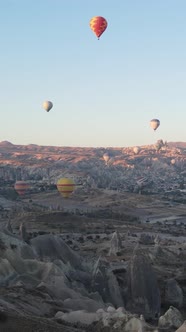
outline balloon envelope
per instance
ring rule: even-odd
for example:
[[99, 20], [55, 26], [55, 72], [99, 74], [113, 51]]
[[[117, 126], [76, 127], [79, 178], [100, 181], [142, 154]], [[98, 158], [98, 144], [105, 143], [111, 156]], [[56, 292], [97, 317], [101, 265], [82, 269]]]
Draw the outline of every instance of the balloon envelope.
[[14, 184], [14, 188], [19, 195], [22, 196], [25, 194], [30, 187], [30, 186], [27, 182], [23, 181], [16, 181], [15, 186]]
[[153, 130], [155, 130], [159, 127], [160, 123], [161, 122], [157, 119], [153, 119], [150, 121], [150, 125]]
[[108, 162], [110, 158], [109, 154], [107, 152], [103, 154], [103, 158], [105, 162]]
[[57, 188], [59, 192], [64, 198], [68, 198], [73, 192], [75, 188], [75, 184], [73, 180], [69, 178], [62, 178], [57, 181]]
[[96, 16], [91, 19], [89, 24], [91, 29], [95, 34], [98, 38], [99, 40], [99, 38], [106, 29], [108, 24], [107, 23], [106, 19], [100, 16]]
[[137, 154], [139, 153], [140, 149], [139, 147], [134, 147], [133, 150], [134, 153]]
[[138, 177], [137, 184], [139, 187], [145, 187], [143, 186], [147, 185], [148, 181], [148, 178], [146, 177], [140, 177], [139, 179]]
[[43, 102], [43, 107], [48, 113], [50, 111], [53, 106], [53, 103], [50, 101], [47, 101]]

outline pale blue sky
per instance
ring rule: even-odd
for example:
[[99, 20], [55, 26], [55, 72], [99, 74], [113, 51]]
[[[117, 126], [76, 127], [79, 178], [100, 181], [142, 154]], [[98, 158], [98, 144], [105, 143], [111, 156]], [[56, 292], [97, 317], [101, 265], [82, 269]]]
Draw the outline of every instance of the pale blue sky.
[[[160, 138], [169, 141], [186, 141], [186, 0], [65, 0], [0, 0], [0, 94], [1, 102], [0, 141], [7, 140], [15, 144], [31, 144], [69, 146], [127, 146], [151, 144]], [[108, 28], [98, 41], [89, 26], [89, 19], [98, 15], [105, 17], [108, 22]], [[155, 133], [149, 126], [149, 121], [153, 118], [160, 119], [161, 124]], [[51, 100], [55, 106], [49, 113], [42, 109], [43, 100]]]

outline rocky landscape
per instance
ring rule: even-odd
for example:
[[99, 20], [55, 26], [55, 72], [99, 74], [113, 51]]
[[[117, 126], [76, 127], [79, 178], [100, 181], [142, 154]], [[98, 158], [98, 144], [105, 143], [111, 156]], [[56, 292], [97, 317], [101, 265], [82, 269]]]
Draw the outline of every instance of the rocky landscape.
[[[51, 147], [42, 147], [34, 145], [17, 146], [7, 142], [0, 142], [0, 179], [1, 183], [0, 204], [0, 331], [36, 331], [55, 331], [142, 332], [186, 332], [186, 242], [185, 167], [186, 158], [185, 145], [159, 142], [153, 146], [134, 148], [113, 148], [107, 149]], [[76, 189], [71, 198], [64, 200], [56, 190], [56, 180], [64, 176], [72, 177], [76, 184]], [[17, 195], [13, 187], [16, 180], [27, 180], [31, 185], [29, 193], [22, 198]], [[107, 158], [102, 157], [107, 152]]]

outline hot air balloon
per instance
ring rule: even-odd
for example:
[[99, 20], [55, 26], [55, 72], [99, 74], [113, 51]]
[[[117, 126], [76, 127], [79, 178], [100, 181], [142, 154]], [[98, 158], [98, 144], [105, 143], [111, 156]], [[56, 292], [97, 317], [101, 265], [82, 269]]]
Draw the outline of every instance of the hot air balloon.
[[160, 125], [160, 121], [157, 119], [152, 119], [150, 122], [150, 124], [151, 128], [155, 131], [159, 126]]
[[107, 27], [107, 23], [106, 19], [100, 16], [96, 16], [91, 19], [89, 24], [91, 29], [95, 34], [98, 38], [99, 39], [102, 34], [106, 29]]
[[140, 150], [141, 149], [137, 146], [133, 148], [133, 152], [136, 154], [138, 154]]
[[106, 163], [108, 163], [108, 162], [110, 158], [109, 154], [107, 152], [103, 154], [103, 158]]
[[53, 103], [50, 101], [47, 101], [43, 102], [43, 107], [48, 113], [50, 111], [53, 106]]
[[24, 196], [24, 195], [30, 187], [29, 183], [28, 183], [24, 181], [16, 181], [15, 186], [14, 184], [14, 188], [16, 191], [20, 196]]
[[146, 177], [141, 177], [139, 178], [138, 178], [136, 182], [138, 186], [142, 188], [146, 186], [148, 183], [148, 178]]
[[62, 178], [57, 181], [57, 188], [59, 192], [64, 198], [68, 198], [73, 192], [75, 188], [75, 184], [73, 180], [69, 178]]

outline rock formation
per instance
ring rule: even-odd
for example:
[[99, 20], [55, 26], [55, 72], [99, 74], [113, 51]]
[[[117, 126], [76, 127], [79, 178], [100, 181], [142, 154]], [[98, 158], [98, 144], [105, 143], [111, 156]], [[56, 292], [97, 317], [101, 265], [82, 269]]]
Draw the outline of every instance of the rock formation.
[[128, 272], [128, 284], [127, 307], [128, 309], [139, 314], [143, 314], [145, 318], [152, 318], [154, 319], [159, 317], [160, 311], [160, 307], [161, 303], [160, 294], [158, 286], [157, 279], [150, 262], [147, 257], [139, 252], [135, 251], [135, 252], [131, 260]]

